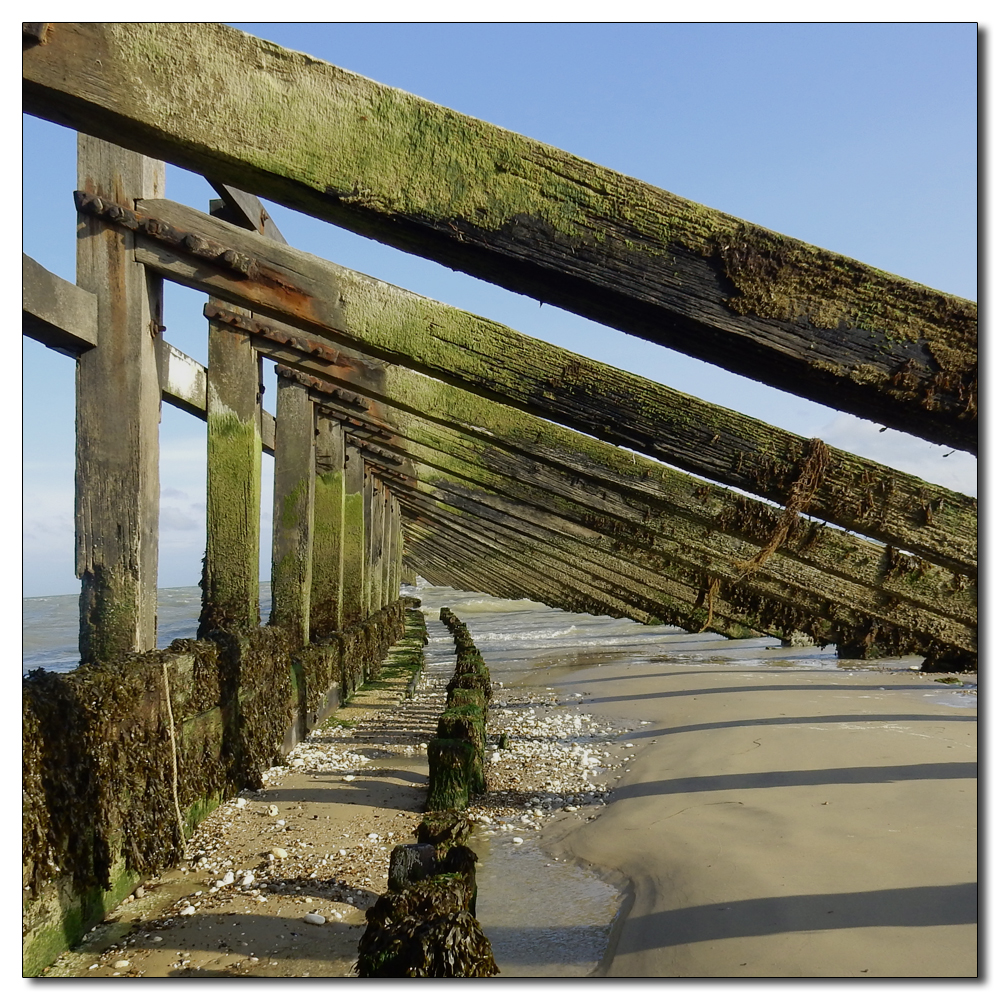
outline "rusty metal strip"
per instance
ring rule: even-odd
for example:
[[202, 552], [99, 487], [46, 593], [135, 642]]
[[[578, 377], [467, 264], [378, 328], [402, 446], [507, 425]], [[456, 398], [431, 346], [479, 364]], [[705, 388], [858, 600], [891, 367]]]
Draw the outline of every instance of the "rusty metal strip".
[[254, 258], [199, 234], [180, 230], [159, 219], [136, 212], [133, 208], [118, 204], [94, 194], [78, 190], [73, 193], [77, 211], [83, 214], [102, 219], [131, 231], [140, 232], [164, 244], [210, 262], [220, 268], [252, 280], [259, 276], [259, 265]]

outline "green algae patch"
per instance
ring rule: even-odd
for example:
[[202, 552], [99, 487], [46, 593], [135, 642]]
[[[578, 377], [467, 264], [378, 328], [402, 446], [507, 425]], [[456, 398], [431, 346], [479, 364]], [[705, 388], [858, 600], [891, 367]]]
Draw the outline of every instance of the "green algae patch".
[[208, 413], [208, 438], [207, 545], [202, 581], [205, 596], [199, 626], [200, 635], [221, 628], [255, 628], [259, 623], [259, 535], [261, 472], [261, 440], [257, 421], [244, 421], [230, 411]]

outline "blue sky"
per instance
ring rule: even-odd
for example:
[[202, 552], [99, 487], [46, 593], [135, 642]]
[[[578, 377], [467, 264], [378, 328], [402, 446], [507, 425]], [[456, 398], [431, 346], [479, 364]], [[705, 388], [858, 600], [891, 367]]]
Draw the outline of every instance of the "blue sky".
[[[233, 26], [575, 153], [699, 202], [950, 293], [977, 299], [976, 24], [378, 24], [238, 23]], [[977, 492], [975, 460], [774, 390], [330, 226], [275, 206], [273, 214], [290, 244], [710, 400], [970, 494]], [[73, 593], [73, 361], [26, 340], [24, 392], [25, 596]], [[204, 424], [164, 404], [161, 428], [161, 587], [197, 584], [204, 545]], [[66, 129], [24, 117], [25, 252], [70, 281], [74, 276], [75, 135]], [[165, 317], [167, 340], [203, 362], [207, 359], [201, 295], [171, 287]], [[168, 166], [167, 196], [205, 210], [213, 193], [203, 179]], [[273, 374], [264, 402], [273, 413]], [[266, 495], [273, 465], [264, 464]]]

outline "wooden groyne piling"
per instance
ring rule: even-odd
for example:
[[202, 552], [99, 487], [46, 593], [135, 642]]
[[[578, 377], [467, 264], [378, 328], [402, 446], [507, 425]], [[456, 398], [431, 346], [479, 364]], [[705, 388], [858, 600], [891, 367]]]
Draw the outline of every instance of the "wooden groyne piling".
[[[927, 668], [969, 669], [977, 658], [977, 501], [536, 339], [288, 246], [258, 195], [833, 407], [972, 453], [977, 447], [977, 306], [717, 212], [580, 159], [215, 23], [25, 23], [23, 31], [24, 110], [78, 131], [77, 279], [74, 284], [23, 258], [24, 334], [76, 360], [76, 572], [81, 581], [80, 667], [69, 675], [35, 674], [25, 681], [26, 969], [38, 968], [151, 870], [177, 857], [185, 830], [220, 798], [245, 786], [372, 672], [402, 628], [401, 582], [429, 582], [734, 637], [808, 638], [853, 657], [918, 653]], [[207, 531], [198, 635], [156, 652], [160, 410], [164, 401], [206, 421]], [[164, 340], [163, 283], [168, 280], [205, 293], [207, 367]], [[258, 577], [262, 451], [275, 456], [271, 619], [260, 623]], [[205, 212], [166, 200], [164, 160], [204, 174], [219, 196]], [[279, 365], [274, 414], [261, 404], [262, 363]]]

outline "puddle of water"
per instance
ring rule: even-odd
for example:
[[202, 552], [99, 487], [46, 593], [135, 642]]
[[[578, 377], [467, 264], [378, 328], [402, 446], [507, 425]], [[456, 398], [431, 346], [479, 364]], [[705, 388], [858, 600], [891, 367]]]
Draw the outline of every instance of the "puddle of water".
[[509, 833], [487, 836], [475, 833], [468, 843], [482, 862], [477, 871], [477, 918], [491, 943], [501, 977], [585, 977], [594, 973], [606, 952], [613, 923], [625, 898], [617, 888], [571, 863], [554, 861], [531, 840], [515, 846]]

